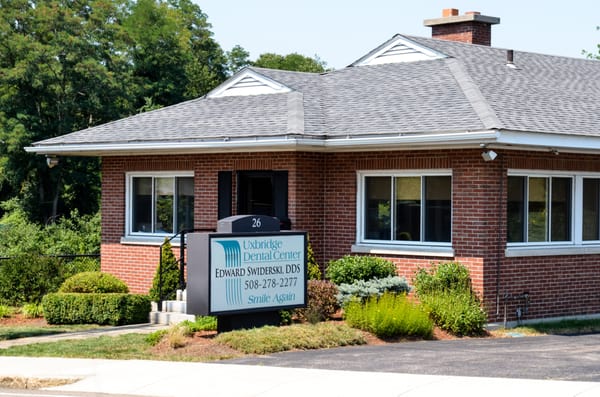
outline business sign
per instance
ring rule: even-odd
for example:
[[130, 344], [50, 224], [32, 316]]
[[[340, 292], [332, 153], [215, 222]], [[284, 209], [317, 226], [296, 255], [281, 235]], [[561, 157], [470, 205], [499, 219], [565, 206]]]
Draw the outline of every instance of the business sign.
[[304, 306], [306, 302], [306, 234], [302, 232], [289, 232], [285, 233], [230, 235], [232, 234], [209, 235], [210, 309], [211, 314], [249, 311], [272, 310]]

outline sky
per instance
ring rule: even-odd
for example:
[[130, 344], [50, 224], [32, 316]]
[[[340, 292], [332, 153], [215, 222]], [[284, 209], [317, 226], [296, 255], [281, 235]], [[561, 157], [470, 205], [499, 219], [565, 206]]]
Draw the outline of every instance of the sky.
[[431, 28], [423, 26], [423, 20], [441, 17], [443, 8], [457, 8], [461, 16], [468, 11], [478, 11], [483, 15], [500, 17], [501, 23], [492, 27], [492, 46], [502, 48], [579, 58], [583, 57], [582, 50], [598, 53], [597, 45], [600, 41], [600, 31], [595, 29], [600, 23], [600, 0], [572, 0], [568, 1], [546, 0], [410, 0], [344, 0], [194, 0], [207, 15], [215, 39], [226, 52], [238, 44], [250, 53], [250, 59], [256, 59], [261, 53], [270, 52], [285, 55], [293, 52], [312, 57], [316, 55], [327, 63], [327, 67], [335, 69], [343, 68], [378, 46], [397, 33], [425, 37], [431, 37]]

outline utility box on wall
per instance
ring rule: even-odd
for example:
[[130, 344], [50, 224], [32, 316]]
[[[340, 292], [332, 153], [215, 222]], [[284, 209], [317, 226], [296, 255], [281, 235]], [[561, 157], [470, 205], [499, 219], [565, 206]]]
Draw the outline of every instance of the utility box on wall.
[[187, 313], [198, 315], [217, 315], [219, 331], [271, 324], [279, 321], [278, 310], [302, 307], [306, 306], [306, 257], [307, 245], [305, 232], [279, 232], [279, 219], [265, 216], [234, 216], [219, 220], [217, 233], [192, 233], [187, 236], [188, 256]]

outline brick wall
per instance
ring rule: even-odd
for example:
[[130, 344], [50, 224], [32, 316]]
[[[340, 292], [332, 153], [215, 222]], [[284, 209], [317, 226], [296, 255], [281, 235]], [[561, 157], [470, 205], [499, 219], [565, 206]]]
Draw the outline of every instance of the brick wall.
[[[250, 153], [186, 156], [181, 157], [167, 156], [131, 158], [111, 157], [103, 159], [102, 232], [102, 269], [123, 278], [134, 292], [147, 292], [159, 259], [158, 246], [130, 245], [119, 244], [124, 231], [125, 201], [125, 171], [193, 170], [195, 177], [195, 228], [215, 228], [217, 220], [217, 171], [260, 170], [288, 170], [289, 216], [294, 229], [308, 230], [316, 257], [323, 267], [329, 260], [348, 254], [356, 238], [356, 210], [357, 170], [398, 170], [453, 169], [453, 224], [452, 237], [455, 259], [470, 268], [474, 286], [483, 298], [491, 321], [502, 321], [505, 302], [508, 321], [514, 320], [518, 300], [504, 298], [529, 292], [531, 300], [526, 318], [535, 318], [600, 313], [600, 255], [555, 256], [508, 258], [504, 256], [506, 244], [506, 169], [521, 169], [591, 171], [600, 172], [600, 163], [593, 156], [540, 153], [497, 151], [499, 155], [495, 161], [483, 162], [480, 149], [471, 150], [352, 153]], [[410, 280], [418, 267], [426, 267], [441, 260], [434, 257], [422, 256], [390, 257], [396, 263], [399, 274]]]

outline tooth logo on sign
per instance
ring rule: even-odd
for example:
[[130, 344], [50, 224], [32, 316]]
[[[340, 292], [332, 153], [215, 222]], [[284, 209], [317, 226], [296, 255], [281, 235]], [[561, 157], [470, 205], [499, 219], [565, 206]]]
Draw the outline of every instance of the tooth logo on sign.
[[[215, 241], [223, 247], [225, 254], [225, 268], [241, 268], [242, 265], [241, 260], [241, 249], [238, 241], [232, 240], [227, 241]], [[226, 294], [226, 301], [228, 305], [242, 305], [242, 282], [241, 278], [232, 278], [226, 280], [225, 292]]]

